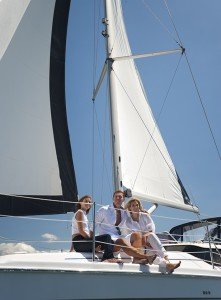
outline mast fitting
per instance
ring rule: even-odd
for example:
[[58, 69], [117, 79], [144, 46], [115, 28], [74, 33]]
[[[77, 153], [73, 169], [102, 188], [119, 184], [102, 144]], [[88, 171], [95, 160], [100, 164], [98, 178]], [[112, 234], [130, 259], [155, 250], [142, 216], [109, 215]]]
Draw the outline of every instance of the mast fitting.
[[103, 37], [106, 37], [104, 38], [109, 37], [108, 32], [107, 34], [107, 30], [103, 30], [102, 33]]
[[106, 18], [102, 18], [102, 23], [106, 25], [108, 25], [108, 19]]
[[180, 45], [182, 53], [181, 51], [182, 56], [185, 52], [185, 48], [181, 45]]
[[126, 189], [124, 192], [124, 196], [127, 198], [131, 198], [132, 197], [132, 193], [131, 189]]

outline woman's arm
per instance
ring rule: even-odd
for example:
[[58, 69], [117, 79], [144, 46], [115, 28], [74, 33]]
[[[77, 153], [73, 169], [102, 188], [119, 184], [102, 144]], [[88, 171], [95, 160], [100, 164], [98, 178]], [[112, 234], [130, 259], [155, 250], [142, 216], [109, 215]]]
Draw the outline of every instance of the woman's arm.
[[145, 219], [145, 230], [143, 231], [150, 232], [155, 232], [155, 225], [149, 213], [145, 214], [143, 216]]
[[84, 231], [83, 224], [83, 211], [79, 210], [78, 211], [75, 216], [76, 220], [77, 220], [78, 228], [80, 235], [84, 237], [85, 238], [90, 238], [90, 236]]

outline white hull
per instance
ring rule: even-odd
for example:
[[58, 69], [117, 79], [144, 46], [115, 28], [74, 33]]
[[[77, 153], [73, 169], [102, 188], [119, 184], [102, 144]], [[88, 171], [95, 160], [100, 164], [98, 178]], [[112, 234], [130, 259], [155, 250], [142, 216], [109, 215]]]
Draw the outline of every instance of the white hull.
[[[127, 263], [122, 265], [96, 262], [91, 262], [80, 254], [74, 253], [38, 253], [36, 254], [25, 254], [5, 256], [1, 257], [0, 262], [0, 283], [1, 299], [7, 300], [10, 299], [26, 300], [43, 299], [221, 299], [221, 271], [212, 269], [209, 265], [201, 261], [195, 259], [189, 255], [184, 253], [176, 253], [171, 255], [176, 259], [179, 257], [183, 259], [181, 267], [172, 274], [162, 274], [157, 266], [143, 266]], [[190, 258], [194, 259], [194, 261], [184, 260]]]

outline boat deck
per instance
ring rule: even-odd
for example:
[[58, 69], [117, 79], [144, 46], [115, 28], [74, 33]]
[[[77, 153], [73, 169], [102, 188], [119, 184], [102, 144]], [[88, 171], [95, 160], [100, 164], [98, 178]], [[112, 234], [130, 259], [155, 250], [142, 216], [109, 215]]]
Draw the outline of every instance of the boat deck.
[[[165, 269], [157, 265], [146, 265], [132, 264], [132, 258], [125, 255], [121, 256], [123, 263], [122, 264], [101, 262], [98, 256], [95, 257], [95, 262], [92, 261], [92, 257], [90, 253], [64, 252], [54, 252], [50, 253], [42, 252], [37, 253], [27, 254], [14, 254], [2, 256], [0, 258], [0, 269], [9, 270], [39, 270], [76, 271], [87, 272], [91, 271], [104, 272], [113, 272], [158, 273], [165, 273]], [[221, 276], [221, 269], [216, 266], [214, 270], [211, 265], [187, 253], [185, 253], [170, 251], [172, 252], [168, 252], [169, 258], [172, 262], [181, 260], [181, 267], [174, 271], [173, 273], [185, 275], [190, 274], [200, 276]]]

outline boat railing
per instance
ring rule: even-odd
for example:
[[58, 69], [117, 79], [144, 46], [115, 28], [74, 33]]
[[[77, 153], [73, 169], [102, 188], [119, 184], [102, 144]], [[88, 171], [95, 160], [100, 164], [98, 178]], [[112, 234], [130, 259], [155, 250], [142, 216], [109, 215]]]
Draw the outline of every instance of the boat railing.
[[[221, 250], [217, 247], [221, 241], [221, 239], [217, 238], [211, 237], [211, 233], [208, 229], [208, 224], [207, 226], [206, 236], [209, 237], [209, 242], [202, 239], [197, 238], [197, 240], [203, 243], [205, 242], [209, 243], [209, 250], [195, 251], [194, 250], [194, 254], [198, 253], [199, 254], [210, 253], [210, 260], [206, 259], [202, 259], [205, 261], [213, 265], [221, 265], [221, 264], [216, 261], [214, 263], [214, 256], [219, 256], [219, 260], [221, 263]], [[92, 260], [96, 260], [96, 247], [95, 242], [96, 228], [100, 223], [96, 221], [95, 214], [96, 216], [96, 208], [104, 205], [94, 203], [90, 204], [93, 206], [92, 217], [90, 221], [89, 221], [92, 226], [93, 236], [92, 241], [93, 243]], [[159, 233], [158, 236], [163, 244], [180, 244], [180, 242], [177, 238], [179, 234], [174, 234], [164, 231], [166, 232]], [[71, 222], [71, 220], [64, 220], [48, 218], [31, 217], [25, 216], [17, 216], [3, 215], [12, 218], [18, 218], [35, 220], [52, 221], [67, 222]], [[66, 241], [66, 240], [59, 241], [57, 240], [43, 241], [24, 241], [30, 243], [70, 243], [70, 240]], [[0, 236], [0, 239], [4, 240], [4, 242], [21, 242], [13, 239], [8, 239]], [[131, 230], [125, 226], [118, 226], [122, 232], [128, 232]], [[197, 235], [194, 234], [185, 234], [185, 237], [191, 238]], [[111, 226], [115, 227], [114, 225], [106, 224], [102, 222], [102, 225]], [[185, 251], [186, 253], [193, 254], [193, 251]], [[157, 217], [162, 217], [161, 215]], [[153, 249], [150, 250], [153, 252]], [[185, 243], [184, 241], [181, 242]]]

